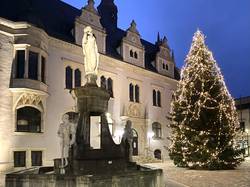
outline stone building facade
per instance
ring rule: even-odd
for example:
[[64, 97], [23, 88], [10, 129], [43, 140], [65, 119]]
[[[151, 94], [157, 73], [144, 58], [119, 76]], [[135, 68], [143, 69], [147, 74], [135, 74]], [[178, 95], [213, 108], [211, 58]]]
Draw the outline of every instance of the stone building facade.
[[[0, 129], [0, 171], [44, 165], [53, 165], [53, 159], [60, 156], [59, 143], [57, 132], [63, 114], [68, 113], [72, 122], [77, 119], [77, 113], [74, 100], [70, 90], [75, 87], [81, 86], [85, 84], [84, 71], [84, 60], [81, 45], [84, 28], [89, 25], [93, 28], [100, 55], [100, 64], [98, 80], [98, 84], [110, 91], [109, 111], [108, 115], [110, 128], [115, 142], [120, 143], [123, 129], [127, 120], [131, 120], [134, 130], [133, 153], [135, 157], [155, 157], [161, 159], [167, 159], [167, 148], [169, 131], [167, 127], [168, 122], [167, 117], [170, 107], [172, 92], [176, 87], [179, 74], [174, 61], [173, 55], [165, 37], [162, 40], [159, 36], [155, 44], [142, 40], [134, 20], [125, 32], [117, 27], [117, 8], [113, 0], [102, 0], [96, 10], [93, 0], [89, 0], [83, 8], [79, 10], [58, 0], [31, 1], [25, 0], [2, 0], [0, 8]], [[99, 124], [96, 122], [97, 129]]]

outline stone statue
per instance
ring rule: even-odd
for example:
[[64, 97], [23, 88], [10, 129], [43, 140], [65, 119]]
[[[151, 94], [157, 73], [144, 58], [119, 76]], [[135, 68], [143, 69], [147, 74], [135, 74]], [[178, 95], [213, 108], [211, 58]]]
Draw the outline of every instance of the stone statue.
[[88, 26], [84, 29], [84, 33], [82, 41], [82, 45], [84, 57], [85, 69], [86, 77], [90, 76], [88, 75], [93, 75], [97, 76], [98, 72], [99, 58], [98, 47], [97, 49], [96, 39], [90, 26]]
[[75, 143], [76, 125], [77, 124], [70, 123], [69, 120], [69, 116], [68, 114], [64, 114], [62, 117], [62, 122], [60, 125], [57, 133], [60, 138], [61, 156], [61, 167], [64, 168], [68, 165], [68, 160], [69, 148]]
[[124, 130], [123, 138], [122, 138], [124, 142], [128, 144], [129, 145], [128, 148], [128, 153], [129, 161], [132, 162], [133, 148], [132, 149], [133, 135], [132, 125], [131, 121], [128, 120], [126, 123]]

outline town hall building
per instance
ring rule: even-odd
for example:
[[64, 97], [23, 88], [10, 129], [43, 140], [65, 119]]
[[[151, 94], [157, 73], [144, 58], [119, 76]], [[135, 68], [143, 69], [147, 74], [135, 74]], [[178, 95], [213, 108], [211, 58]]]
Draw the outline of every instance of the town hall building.
[[[169, 123], [168, 117], [173, 92], [176, 88], [179, 77], [179, 73], [174, 60], [174, 56], [170, 48], [166, 37], [162, 38], [159, 36], [154, 44], [142, 39], [135, 21], [131, 19], [131, 23], [125, 31], [117, 27], [118, 9], [113, 0], [102, 0], [96, 9], [93, 0], [88, 0], [81, 10], [73, 7], [59, 0], [1, 0], [0, 5], [0, 146], [0, 171], [4, 171], [39, 166], [53, 165], [53, 159], [60, 157], [59, 139], [57, 133], [63, 114], [68, 113], [73, 124], [77, 122], [77, 111], [75, 101], [71, 89], [85, 85], [84, 59], [82, 51], [82, 43], [83, 31], [86, 26], [91, 26], [95, 35], [100, 56], [100, 61], [98, 79], [98, 85], [106, 89], [110, 93], [109, 110], [107, 114], [110, 131], [116, 144], [120, 144], [126, 121], [131, 121], [134, 134], [133, 143], [133, 151], [134, 159], [149, 157], [163, 160], [168, 159], [167, 147], [169, 143], [168, 138], [170, 131], [167, 127]], [[97, 122], [92, 126], [97, 129], [101, 123]], [[99, 138], [101, 134], [95, 133], [94, 140]]]

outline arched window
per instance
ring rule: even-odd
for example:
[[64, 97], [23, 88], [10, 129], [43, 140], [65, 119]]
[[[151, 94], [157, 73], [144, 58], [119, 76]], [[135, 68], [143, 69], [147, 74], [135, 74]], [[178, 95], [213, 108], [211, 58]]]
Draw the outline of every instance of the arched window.
[[162, 134], [161, 124], [157, 122], [154, 122], [152, 125], [152, 130], [154, 133], [154, 138], [161, 138]]
[[156, 103], [156, 92], [157, 91], [153, 90], [153, 106], [154, 106], [158, 105]]
[[138, 156], [138, 134], [136, 130], [134, 129], [132, 129], [133, 135], [132, 147], [133, 149], [133, 156]]
[[159, 91], [157, 91], [157, 106], [161, 107], [161, 92]]
[[162, 66], [164, 70], [165, 69], [166, 69], [164, 62], [162, 65], [164, 66]]
[[140, 90], [138, 85], [136, 85], [135, 88], [135, 102], [139, 103], [139, 100]]
[[107, 89], [110, 95], [110, 97], [114, 98], [113, 97], [113, 80], [110, 78], [108, 78], [107, 83]]
[[101, 76], [101, 81], [100, 79], [101, 83], [101, 87], [105, 89], [106, 89], [107, 85], [106, 87], [106, 78], [103, 76]]
[[78, 69], [76, 69], [75, 72], [75, 87], [81, 87], [81, 71]]
[[16, 127], [16, 131], [19, 132], [28, 132], [37, 133], [41, 132], [41, 112], [38, 110], [36, 108], [27, 106], [28, 107], [25, 107], [17, 109], [17, 114]]
[[130, 50], [130, 57], [134, 57], [133, 54], [134, 56], [133, 50]]
[[161, 150], [157, 149], [154, 151], [154, 157], [157, 159], [161, 160]]
[[138, 59], [138, 55], [137, 52], [134, 52], [134, 58], [137, 59]]
[[167, 64], [166, 65], [165, 69], [168, 70], [169, 68]]
[[68, 67], [66, 67], [65, 75], [66, 79], [65, 78], [66, 89], [72, 89], [73, 85], [72, 81], [73, 81], [72, 75], [73, 77], [72, 69], [69, 65]]
[[134, 99], [134, 85], [131, 83], [129, 86], [129, 95], [130, 101], [132, 101], [133, 103]]

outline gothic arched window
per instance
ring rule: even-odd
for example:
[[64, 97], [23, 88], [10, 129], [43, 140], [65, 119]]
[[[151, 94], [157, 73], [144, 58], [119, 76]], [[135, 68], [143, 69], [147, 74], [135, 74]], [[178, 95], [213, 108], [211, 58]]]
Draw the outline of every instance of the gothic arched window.
[[132, 101], [133, 103], [134, 99], [134, 85], [131, 83], [129, 86], [129, 95], [130, 101]]
[[134, 58], [137, 59], [138, 59], [138, 55], [137, 52], [134, 52]]
[[66, 89], [72, 89], [73, 85], [72, 80], [73, 82], [73, 76], [72, 78], [73, 75], [72, 68], [69, 66], [66, 67], [65, 75], [65, 79]]
[[81, 71], [78, 69], [75, 70], [75, 76], [74, 74], [75, 78], [75, 87], [81, 87]]
[[101, 87], [105, 89], [106, 89], [107, 85], [106, 87], [106, 78], [103, 76], [101, 76], [101, 81], [100, 79], [101, 83], [100, 81], [101, 85]]
[[169, 68], [167, 64], [166, 65], [165, 69], [168, 70]]
[[107, 89], [110, 95], [110, 97], [114, 98], [113, 97], [113, 80], [110, 78], [108, 78], [107, 83]]
[[130, 50], [130, 57], [134, 57], [134, 55], [133, 50]]
[[166, 69], [166, 67], [164, 63], [162, 64], [163, 66], [162, 65], [163, 69]]
[[157, 106], [161, 107], [161, 92], [159, 91], [157, 91]]
[[156, 103], [156, 92], [157, 91], [153, 90], [153, 106], [154, 106], [158, 105]]
[[135, 88], [135, 102], [139, 103], [139, 100], [140, 90], [138, 85], [136, 85]]
[[33, 107], [27, 106], [25, 107], [24, 107], [17, 109], [16, 130], [18, 132], [28, 132], [37, 133], [41, 132], [41, 112], [35, 108]]

